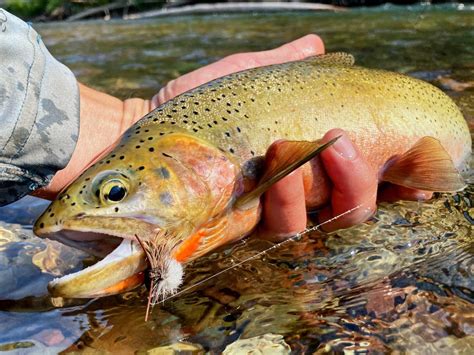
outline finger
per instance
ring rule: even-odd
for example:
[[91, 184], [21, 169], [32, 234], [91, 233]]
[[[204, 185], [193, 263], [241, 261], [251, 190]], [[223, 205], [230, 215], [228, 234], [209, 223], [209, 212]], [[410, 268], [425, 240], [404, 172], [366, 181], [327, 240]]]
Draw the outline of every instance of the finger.
[[[323, 229], [327, 231], [331, 231], [342, 228], [346, 228], [359, 223], [363, 222], [372, 216], [376, 210], [377, 176], [366, 160], [360, 153], [357, 148], [351, 141], [347, 133], [339, 129], [333, 129], [324, 136], [323, 141], [328, 141], [338, 136], [342, 136], [332, 146], [322, 152], [321, 157], [324, 167], [332, 182], [333, 186], [331, 197], [331, 206], [322, 210], [319, 216], [321, 222], [327, 221], [344, 213], [344, 215], [328, 223], [324, 224]], [[346, 213], [351, 210], [352, 212]]]
[[433, 192], [415, 189], [410, 188], [398, 185], [391, 184], [387, 183], [380, 186], [378, 194], [378, 200], [386, 202], [393, 202], [401, 200], [420, 201], [424, 201], [432, 198]]
[[302, 171], [301, 168], [297, 170], [276, 183], [265, 193], [263, 203], [263, 224], [260, 231], [260, 237], [276, 241], [280, 241], [305, 229], [307, 221]]
[[324, 53], [324, 45], [322, 40], [318, 35], [310, 34], [275, 49], [264, 51], [235, 54], [224, 58], [216, 62], [193, 71], [171, 81], [152, 98], [152, 110], [167, 101], [180, 94], [205, 83], [228, 74], [252, 68], [291, 61], [300, 60], [312, 56]]

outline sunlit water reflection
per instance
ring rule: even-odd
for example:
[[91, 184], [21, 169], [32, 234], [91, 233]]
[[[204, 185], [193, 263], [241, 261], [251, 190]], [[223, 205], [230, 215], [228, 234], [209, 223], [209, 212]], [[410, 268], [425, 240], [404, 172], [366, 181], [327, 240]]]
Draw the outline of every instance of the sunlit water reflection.
[[[375, 218], [366, 224], [328, 236], [314, 233], [221, 275], [154, 309], [151, 322], [144, 323], [146, 302], [144, 290], [120, 296], [90, 301], [50, 299], [45, 286], [55, 276], [77, 270], [93, 261], [90, 256], [53, 242], [40, 240], [32, 236], [31, 223], [45, 206], [40, 200], [28, 200], [0, 211], [0, 351], [19, 349], [26, 352], [56, 352], [64, 349], [94, 352], [95, 348], [113, 352], [134, 352], [182, 340], [200, 344], [206, 349], [217, 352], [240, 337], [245, 338], [267, 333], [281, 334], [295, 351], [370, 351], [374, 352], [405, 351], [412, 353], [474, 353], [474, 304], [473, 184], [455, 196], [441, 195], [426, 203], [404, 202], [381, 206]], [[453, 7], [432, 8], [418, 7], [410, 9], [389, 7], [343, 13], [210, 16], [163, 19], [143, 22], [102, 22], [40, 25], [38, 29], [54, 54], [73, 69], [80, 81], [124, 98], [134, 96], [149, 97], [170, 79], [231, 53], [273, 47], [310, 32], [322, 34], [329, 50], [343, 50], [353, 53], [361, 65], [400, 71], [429, 81], [441, 87], [460, 105], [472, 128], [474, 113], [474, 89], [453, 86], [474, 81], [474, 12]], [[185, 285], [191, 285], [269, 246], [268, 242], [249, 239], [203, 258], [187, 268]]]

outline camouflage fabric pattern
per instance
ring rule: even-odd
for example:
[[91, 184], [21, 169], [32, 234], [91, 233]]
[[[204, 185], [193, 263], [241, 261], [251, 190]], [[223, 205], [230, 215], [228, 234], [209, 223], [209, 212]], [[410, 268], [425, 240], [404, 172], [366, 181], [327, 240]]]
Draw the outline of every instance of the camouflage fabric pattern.
[[70, 70], [53, 58], [44, 45], [39, 34], [28, 24], [0, 8], [0, 187], [0, 206], [13, 202], [36, 189], [47, 185], [54, 174], [68, 163], [77, 142], [79, 130], [79, 93], [76, 79]]

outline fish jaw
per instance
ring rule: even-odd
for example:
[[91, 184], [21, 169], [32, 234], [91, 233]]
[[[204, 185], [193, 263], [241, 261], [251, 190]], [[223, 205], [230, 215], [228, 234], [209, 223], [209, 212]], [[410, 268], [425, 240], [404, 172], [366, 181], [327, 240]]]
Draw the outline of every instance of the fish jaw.
[[[99, 233], [121, 238], [125, 239], [136, 240], [137, 235], [142, 239], [148, 239], [158, 231], [159, 227], [151, 221], [143, 219], [139, 216], [129, 217], [114, 217], [92, 216], [83, 216], [79, 215], [64, 221], [60, 224], [46, 224], [42, 222], [43, 216], [35, 223], [33, 230], [35, 234], [41, 237], [45, 237], [51, 239], [55, 239], [55, 234], [65, 230], [80, 232]], [[81, 236], [82, 241], [85, 236]]]
[[[109, 254], [99, 262], [78, 272], [61, 277], [51, 281], [48, 287], [50, 294], [56, 297], [75, 298], [96, 298], [125, 292], [144, 284], [144, 272], [148, 266], [145, 254], [135, 236], [139, 236], [143, 240], [147, 240], [157, 233], [158, 228], [154, 225], [145, 221], [131, 218], [85, 217], [80, 217], [66, 221], [60, 225], [47, 225], [36, 222], [35, 233], [40, 237], [59, 240], [61, 242], [75, 247], [79, 245], [87, 247], [87, 244], [100, 244], [101, 239], [90, 239], [86, 241], [80, 239], [87, 239], [88, 233], [105, 235], [122, 238], [122, 242]], [[103, 239], [102, 244], [107, 244], [110, 250], [110, 240]], [[78, 236], [71, 237], [71, 232], [76, 232]], [[61, 233], [68, 235], [71, 238], [63, 237]]]
[[81, 271], [55, 279], [49, 283], [48, 288], [50, 294], [56, 297], [75, 298], [93, 298], [106, 296], [125, 292], [143, 284], [144, 280], [144, 272], [147, 267], [147, 262], [143, 251], [138, 243], [130, 240], [124, 239], [120, 245], [111, 253], [99, 262]]

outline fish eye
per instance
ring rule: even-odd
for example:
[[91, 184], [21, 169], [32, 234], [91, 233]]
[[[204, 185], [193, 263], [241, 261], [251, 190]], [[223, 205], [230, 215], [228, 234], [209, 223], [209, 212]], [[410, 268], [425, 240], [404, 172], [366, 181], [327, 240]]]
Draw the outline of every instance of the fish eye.
[[114, 179], [104, 183], [101, 189], [101, 193], [100, 194], [103, 201], [107, 203], [115, 203], [120, 202], [125, 199], [128, 193], [128, 187], [123, 182], [119, 180]]

